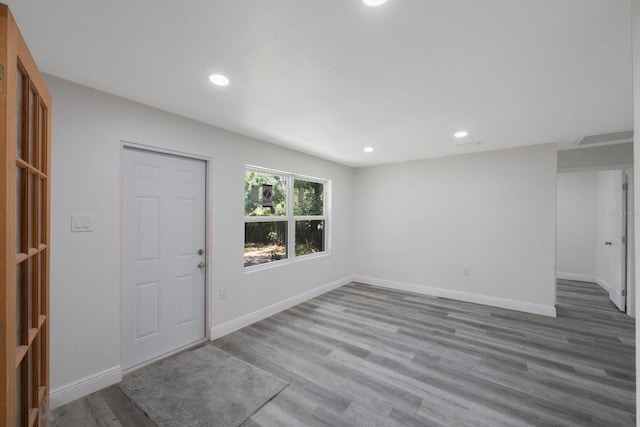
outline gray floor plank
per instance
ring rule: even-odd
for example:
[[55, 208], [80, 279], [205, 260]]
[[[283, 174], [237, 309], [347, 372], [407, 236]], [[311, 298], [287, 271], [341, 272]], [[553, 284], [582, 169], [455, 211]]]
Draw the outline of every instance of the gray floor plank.
[[[635, 426], [635, 321], [615, 308], [604, 291], [597, 284], [559, 280], [558, 285], [557, 319], [354, 283], [344, 286], [210, 343], [288, 382], [290, 386], [261, 408], [244, 426], [475, 426]], [[116, 387], [111, 387], [54, 411], [59, 425], [116, 426], [150, 426], [154, 424]]]

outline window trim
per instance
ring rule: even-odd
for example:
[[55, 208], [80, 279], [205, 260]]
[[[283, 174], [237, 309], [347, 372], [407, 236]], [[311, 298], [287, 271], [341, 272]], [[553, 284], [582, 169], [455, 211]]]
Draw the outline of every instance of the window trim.
[[[287, 222], [287, 258], [250, 266], [243, 266], [244, 272], [248, 273], [291, 263], [328, 256], [331, 251], [331, 180], [311, 176], [246, 164], [244, 170], [243, 193], [246, 189], [246, 172], [252, 172], [285, 177], [287, 181], [286, 190], [286, 216], [250, 216], [244, 215], [244, 224], [262, 222]], [[295, 180], [317, 183], [323, 185], [323, 215], [294, 215], [294, 190]], [[296, 221], [310, 221], [312, 220], [324, 221], [324, 251], [302, 255], [296, 255], [295, 238]]]

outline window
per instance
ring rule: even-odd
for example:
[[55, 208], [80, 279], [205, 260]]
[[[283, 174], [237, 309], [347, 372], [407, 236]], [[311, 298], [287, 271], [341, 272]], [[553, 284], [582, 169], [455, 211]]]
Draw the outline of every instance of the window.
[[298, 179], [294, 178], [293, 194], [294, 198], [295, 242], [295, 248], [296, 256], [300, 256], [324, 251], [324, 231], [325, 227], [324, 212], [324, 184], [322, 183]]
[[250, 267], [277, 261], [289, 260], [299, 257], [326, 252], [327, 224], [326, 203], [327, 181], [257, 168], [248, 167], [245, 174], [245, 228], [244, 267]]

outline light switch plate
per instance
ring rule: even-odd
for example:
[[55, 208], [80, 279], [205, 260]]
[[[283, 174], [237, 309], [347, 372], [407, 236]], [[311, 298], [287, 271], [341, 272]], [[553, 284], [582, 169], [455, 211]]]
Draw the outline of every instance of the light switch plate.
[[71, 232], [94, 232], [94, 215], [72, 215], [71, 220]]

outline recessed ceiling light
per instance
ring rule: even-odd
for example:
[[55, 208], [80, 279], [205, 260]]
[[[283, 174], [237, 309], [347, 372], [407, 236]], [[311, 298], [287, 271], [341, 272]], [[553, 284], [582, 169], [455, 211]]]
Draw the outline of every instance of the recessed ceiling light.
[[366, 5], [374, 7], [377, 6], [381, 5], [387, 1], [388, 0], [363, 0], [363, 1]]
[[464, 131], [459, 131], [454, 134], [454, 136], [457, 138], [462, 138], [468, 135], [468, 132]]
[[226, 86], [229, 84], [229, 80], [226, 76], [219, 74], [211, 74], [209, 78], [212, 83], [218, 86]]
[[373, 152], [375, 150], [371, 147], [366, 147], [365, 149], [364, 147], [364, 152], [369, 153]]

